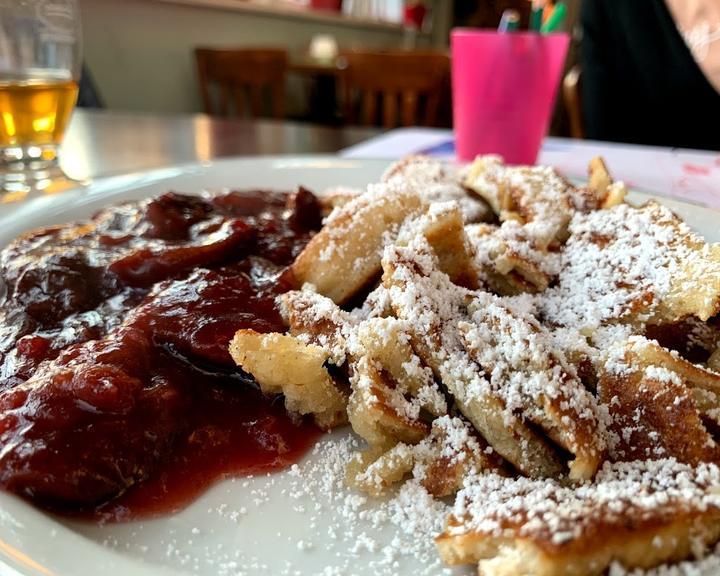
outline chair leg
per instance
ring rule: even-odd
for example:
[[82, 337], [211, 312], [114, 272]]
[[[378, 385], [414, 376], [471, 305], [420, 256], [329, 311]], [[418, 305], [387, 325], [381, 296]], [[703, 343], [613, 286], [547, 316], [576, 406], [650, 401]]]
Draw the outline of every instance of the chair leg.
[[383, 94], [383, 121], [382, 123], [384, 128], [394, 128], [397, 124], [397, 104], [398, 94], [387, 92]]
[[367, 125], [374, 125], [376, 121], [377, 111], [377, 96], [375, 92], [369, 91], [363, 92], [362, 101], [363, 115], [364, 117], [363, 122]]

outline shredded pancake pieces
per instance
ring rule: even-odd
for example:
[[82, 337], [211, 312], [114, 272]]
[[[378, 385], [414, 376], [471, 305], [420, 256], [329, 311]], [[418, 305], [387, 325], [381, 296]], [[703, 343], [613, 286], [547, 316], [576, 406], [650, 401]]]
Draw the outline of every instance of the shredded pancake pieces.
[[480, 574], [497, 575], [522, 574], [532, 576], [585, 576], [602, 574], [613, 560], [627, 566], [646, 568], [704, 553], [720, 536], [720, 470], [714, 463], [692, 467], [669, 460], [628, 462], [604, 465], [593, 482], [574, 487], [564, 486], [555, 480], [511, 479], [492, 474], [472, 478], [459, 493], [445, 530], [436, 541], [445, 561], [452, 564], [478, 562]]
[[570, 463], [570, 477], [587, 478], [593, 474], [600, 460], [604, 444], [600, 431], [594, 398], [587, 392], [560, 352], [553, 351], [548, 336], [534, 318], [521, 315], [504, 306], [498, 298], [485, 292], [473, 292], [453, 285], [447, 276], [437, 269], [430, 248], [420, 240], [417, 247], [387, 247], [383, 261], [384, 284], [389, 289], [391, 304], [398, 316], [410, 324], [414, 346], [423, 360], [430, 365], [456, 401], [460, 410], [500, 454], [521, 471], [532, 476], [552, 476], [562, 473], [562, 465], [552, 447], [536, 432], [531, 424], [545, 430], [549, 437], [579, 459]]
[[441, 557], [449, 563], [477, 563], [481, 574], [492, 576], [523, 574], [538, 576], [601, 574], [611, 565], [630, 571], [701, 556], [720, 539], [720, 449], [716, 441], [720, 423], [720, 281], [720, 245], [709, 245], [670, 210], [653, 201], [639, 207], [625, 202], [626, 187], [613, 180], [601, 159], [591, 161], [587, 186], [577, 187], [548, 167], [506, 167], [498, 157], [481, 157], [462, 171], [427, 158], [413, 157], [390, 166], [382, 180], [365, 191], [336, 189], [327, 196], [328, 215], [323, 227], [288, 270], [297, 288], [278, 298], [288, 334], [238, 333], [231, 348], [233, 358], [269, 393], [283, 393], [289, 411], [312, 415], [320, 426], [331, 427], [347, 421], [366, 445], [347, 463], [347, 484], [374, 497], [404, 485], [420, 486], [429, 497], [456, 500], [443, 532], [436, 537]]
[[720, 246], [710, 246], [691, 231], [688, 226], [666, 207], [652, 202], [638, 208], [624, 203], [607, 210], [575, 215], [570, 224], [570, 235], [562, 254], [558, 285], [552, 288], [539, 301], [542, 315], [551, 325], [572, 326], [590, 335], [601, 325], [613, 322], [641, 324], [650, 320], [672, 322], [690, 315], [706, 320], [720, 311]]

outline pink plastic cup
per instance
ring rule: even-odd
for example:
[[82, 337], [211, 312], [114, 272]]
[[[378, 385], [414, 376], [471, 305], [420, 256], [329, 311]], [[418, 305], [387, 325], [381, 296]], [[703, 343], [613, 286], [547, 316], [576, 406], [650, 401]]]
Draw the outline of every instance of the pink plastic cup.
[[504, 33], [466, 29], [454, 29], [451, 36], [453, 100], [453, 107], [456, 153], [460, 160], [471, 160], [478, 154], [500, 154], [509, 164], [535, 164], [543, 138], [547, 132], [569, 44], [569, 35], [560, 33], [544, 35], [519, 32]]

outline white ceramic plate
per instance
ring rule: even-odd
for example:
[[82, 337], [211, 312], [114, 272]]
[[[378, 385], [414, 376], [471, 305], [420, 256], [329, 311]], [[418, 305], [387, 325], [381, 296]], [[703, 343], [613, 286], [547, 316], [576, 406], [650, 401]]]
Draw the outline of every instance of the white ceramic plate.
[[[0, 492], [0, 574], [22, 575], [95, 576], [154, 576], [188, 574], [213, 575], [271, 574], [335, 576], [349, 574], [436, 574], [445, 572], [436, 559], [432, 543], [419, 543], [411, 528], [437, 519], [422, 502], [417, 502], [412, 515], [402, 514], [406, 508], [389, 501], [378, 506], [341, 487], [339, 475], [329, 473], [337, 462], [334, 458], [351, 434], [345, 429], [326, 436], [301, 465], [303, 473], [290, 472], [218, 483], [182, 512], [155, 520], [102, 526], [53, 517], [10, 495]], [[87, 189], [34, 200], [18, 206], [0, 206], [0, 247], [27, 229], [87, 217], [102, 206], [124, 199], [143, 198], [170, 190], [186, 192], [227, 187], [291, 189], [300, 184], [316, 190], [335, 185], [360, 186], [379, 179], [388, 162], [344, 160], [332, 157], [276, 158], [225, 160], [210, 164], [183, 166], [102, 180]], [[710, 241], [720, 241], [720, 212], [667, 199], [661, 199]], [[457, 569], [447, 574], [472, 574], [472, 569]], [[631, 200], [641, 201], [649, 195], [633, 193]]]

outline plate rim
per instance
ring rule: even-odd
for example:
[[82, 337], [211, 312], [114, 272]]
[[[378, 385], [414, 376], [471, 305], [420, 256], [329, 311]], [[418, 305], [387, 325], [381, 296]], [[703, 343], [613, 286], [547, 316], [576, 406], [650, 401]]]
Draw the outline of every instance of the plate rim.
[[[73, 189], [63, 195], [34, 198], [5, 210], [0, 208], [0, 224], [9, 219], [15, 220], [26, 213], [36, 213], [48, 205], [59, 204], [57, 213], [76, 210], [106, 195], [112, 198], [112, 191], [121, 194], [149, 185], [160, 185], [175, 178], [196, 174], [200, 176], [215, 169], [238, 164], [246, 165], [261, 164], [272, 170], [288, 168], [295, 169], [317, 168], [324, 170], [336, 170], [343, 167], [365, 170], [389, 165], [394, 160], [345, 158], [329, 154], [312, 155], [279, 155], [227, 157], [204, 161], [195, 161], [97, 178], [86, 188]], [[130, 556], [83, 535], [66, 526], [53, 515], [34, 506], [22, 498], [0, 490], [0, 567], [17, 576], [48, 576], [57, 572], [36, 562], [12, 538], [12, 528], [8, 534], [8, 524], [24, 530], [29, 521], [42, 522], [51, 540], [60, 531], [67, 532], [63, 555], [72, 556], [76, 546], [82, 546], [84, 558], [71, 572], [80, 576], [94, 574], [103, 569], [109, 574], [131, 573], [138, 576], [179, 576], [187, 573], [177, 569]], [[720, 209], [674, 197], [632, 188], [631, 192], [647, 200], [653, 198], [663, 203], [669, 199], [670, 203], [690, 206], [694, 210], [708, 210], [716, 214], [720, 221]], [[78, 203], [71, 206], [61, 201], [64, 197]], [[286, 162], [286, 167], [272, 165], [278, 162]]]

